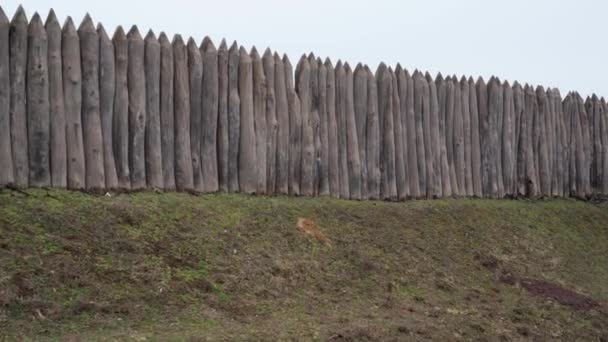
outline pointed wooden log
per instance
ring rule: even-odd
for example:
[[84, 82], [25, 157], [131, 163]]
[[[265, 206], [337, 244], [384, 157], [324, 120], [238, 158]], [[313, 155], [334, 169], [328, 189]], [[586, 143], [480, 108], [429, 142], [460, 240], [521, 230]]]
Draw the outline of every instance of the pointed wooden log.
[[310, 88], [310, 123], [312, 128], [314, 152], [313, 153], [312, 173], [313, 183], [313, 194], [315, 197], [318, 193], [319, 183], [319, 169], [321, 148], [320, 133], [319, 99], [318, 78], [318, 67], [315, 55], [311, 52], [308, 57], [310, 68], [310, 80], [309, 84]]
[[437, 95], [437, 91], [435, 83], [428, 71], [425, 75], [427, 81], [429, 92], [430, 138], [430, 146], [432, 157], [433, 168], [432, 171], [433, 179], [431, 191], [431, 196], [434, 198], [439, 198], [443, 196], [442, 187], [443, 189], [441, 169], [441, 142], [439, 134], [439, 105]]
[[424, 92], [425, 84], [419, 71], [415, 71], [412, 77], [414, 81], [414, 119], [416, 143], [417, 153], [416, 151], [417, 156], [418, 176], [420, 193], [420, 197], [427, 197], [427, 179], [425, 147], [424, 136], [424, 124], [423, 120], [424, 98]]
[[423, 132], [423, 136], [425, 155], [426, 187], [426, 198], [432, 198], [436, 179], [434, 172], [434, 166], [433, 162], [434, 158], [432, 154], [431, 138], [430, 109], [430, 95], [427, 81], [424, 76], [420, 73], [422, 88], [422, 112]]
[[218, 157], [218, 174], [219, 190], [225, 192], [229, 191], [229, 146], [230, 142], [229, 137], [228, 100], [229, 89], [228, 58], [228, 48], [225, 40], [222, 40], [218, 50], [218, 93], [219, 97], [218, 102], [217, 151]]
[[274, 58], [270, 49], [266, 49], [263, 58], [263, 67], [265, 78], [265, 109], [266, 131], [266, 135], [264, 139], [265, 150], [263, 163], [265, 163], [263, 169], [266, 174], [266, 188], [263, 193], [275, 194], [276, 180], [277, 152], [278, 123], [277, 119], [275, 85], [276, 80], [275, 73], [275, 67]]
[[405, 106], [401, 104], [406, 100], [401, 101], [401, 91], [403, 90], [406, 95], [407, 88], [401, 89], [400, 85], [399, 78], [405, 78], [403, 71], [400, 65], [397, 65], [395, 71], [391, 74], [392, 88], [392, 110], [394, 129], [395, 159], [395, 176], [397, 191], [397, 199], [401, 201], [405, 200], [409, 194], [409, 185], [407, 182], [405, 167], [406, 168], [405, 159], [407, 152], [405, 142], [406, 137], [403, 133], [402, 116], [402, 108], [405, 112]]
[[452, 197], [452, 191], [450, 175], [450, 169], [447, 156], [446, 135], [447, 129], [446, 124], [447, 84], [444, 80], [440, 73], [435, 80], [435, 84], [437, 88], [438, 114], [439, 123], [440, 155], [440, 163], [442, 191], [442, 197]]
[[[128, 42], [122, 27], [119, 26], [116, 30], [112, 39], [114, 48], [115, 62], [115, 89], [113, 119], [113, 147], [118, 183], [118, 187], [122, 189], [131, 189], [129, 158], [129, 144], [128, 87]], [[67, 108], [67, 97], [66, 99], [66, 110]]]
[[313, 186], [314, 182], [313, 166], [314, 160], [314, 135], [310, 110], [310, 66], [307, 58], [304, 54], [298, 64], [296, 75], [296, 85], [301, 107], [302, 127], [302, 146], [301, 177], [301, 194], [307, 196], [312, 196], [314, 190]]
[[602, 96], [601, 101], [601, 113], [602, 113], [600, 122], [601, 126], [602, 152], [601, 150], [602, 158], [602, 167], [601, 190], [601, 194], [604, 195], [608, 194], [608, 106], [606, 103], [604, 98]]
[[[51, 186], [59, 188], [67, 188], [67, 168], [66, 123], [64, 99], [62, 69], [61, 46], [61, 27], [52, 8], [48, 15], [45, 27], [47, 33], [48, 51], [49, 102], [50, 136], [50, 156], [51, 178]], [[11, 182], [13, 182], [12, 163], [12, 158], [10, 155], [10, 136], [7, 129], [6, 138], [8, 141], [9, 154], [6, 163], [11, 166], [10, 175]], [[0, 45], [2, 45], [2, 30], [3, 14], [0, 12]], [[6, 57], [8, 62], [8, 40], [7, 41]], [[5, 69], [8, 78], [8, 64]], [[3, 184], [0, 174], [0, 186]], [[1, 146], [0, 148], [0, 155], [3, 154]], [[2, 63], [1, 59], [3, 55], [0, 55], [0, 65]], [[6, 107], [6, 113], [8, 116], [8, 107]], [[2, 100], [0, 94], [0, 107]], [[3, 157], [0, 157], [0, 162], [2, 162]], [[5, 87], [8, 89], [8, 82]], [[6, 38], [8, 39], [8, 31]], [[4, 135], [0, 132], [0, 136]], [[113, 49], [112, 54], [113, 60]]]
[[[329, 158], [328, 125], [327, 96], [327, 79], [328, 71], [321, 59], [317, 58], [317, 63], [319, 67], [318, 74], [319, 111], [320, 124], [319, 128], [320, 136], [320, 143], [319, 182], [319, 196], [326, 196], [330, 194], [329, 185]], [[363, 179], [365, 171], [362, 162], [362, 197], [367, 198], [367, 184]], [[279, 115], [279, 146], [281, 146], [281, 120]], [[364, 80], [367, 84], [366, 74]], [[367, 101], [367, 94], [365, 94], [365, 98]], [[357, 99], [356, 94], [354, 99]]]
[[69, 189], [85, 189], [85, 161], [83, 141], [82, 120], [81, 110], [82, 108], [82, 79], [80, 57], [80, 45], [78, 35], [72, 20], [68, 17], [62, 29], [62, 65], [64, 97], [64, 101], [66, 117], [66, 135], [67, 157], [68, 162], [67, 171], [67, 184]]
[[[257, 175], [256, 192], [259, 194], [265, 194], [267, 191], [267, 171], [268, 163], [267, 161], [268, 137], [266, 121], [267, 81], [265, 77], [264, 66], [262, 59], [254, 46], [251, 52], [253, 79], [253, 101], [255, 125], [256, 143]], [[273, 66], [274, 69], [274, 61]]]
[[28, 141], [27, 124], [26, 101], [27, 90], [26, 89], [26, 82], [28, 34], [28, 22], [23, 8], [20, 5], [11, 21], [9, 33], [10, 89], [10, 130], [12, 154], [14, 170], [14, 181], [16, 186], [24, 188], [28, 186], [29, 169], [28, 154]]
[[539, 150], [538, 160], [540, 188], [539, 188], [541, 196], [549, 196], [551, 193], [551, 184], [549, 164], [549, 156], [547, 142], [546, 117], [548, 114], [548, 102], [546, 93], [543, 87], [539, 86], [536, 90], [537, 101], [538, 105], [538, 115], [540, 130], [540, 135], [538, 141], [538, 152]]
[[[367, 120], [366, 131], [367, 141], [366, 152], [368, 176], [368, 199], [380, 199], [380, 180], [381, 176], [380, 165], [380, 133], [378, 113], [378, 102], [377, 83], [374, 75], [366, 65], [365, 70], [367, 74]], [[331, 143], [331, 135], [329, 140]]]
[[462, 92], [458, 79], [453, 76], [454, 88], [454, 103], [453, 126], [454, 163], [457, 183], [458, 187], [458, 191], [455, 195], [462, 197], [466, 196], [465, 171], [464, 131], [463, 115]]
[[556, 88], [556, 103], [561, 127], [560, 131], [561, 141], [561, 157], [562, 173], [561, 178], [562, 192], [564, 197], [569, 196], [569, 171], [569, 120], [568, 116], [564, 107], [564, 102], [559, 92]]
[[[603, 105], [598, 97], [594, 94], [592, 98], [593, 104], [593, 158], [594, 162], [592, 168], [594, 175], [594, 193], [601, 195], [602, 193], [603, 165], [603, 156], [602, 152], [603, 148], [602, 135], [602, 117], [605, 115]], [[553, 190], [555, 182], [552, 182], [552, 189]]]
[[202, 119], [202, 76], [203, 74], [202, 59], [199, 49], [193, 38], [189, 38], [187, 45], [187, 55], [189, 83], [190, 119], [190, 145], [191, 161], [193, 169], [193, 174], [194, 190], [198, 192], [203, 192], [203, 180], [202, 167], [200, 159], [201, 155]]
[[537, 106], [536, 95], [533, 88], [527, 85], [524, 91], [525, 93], [525, 111], [523, 115], [525, 118], [525, 124], [521, 126], [526, 129], [524, 143], [520, 148], [524, 148], [526, 157], [525, 164], [525, 193], [527, 197], [533, 198], [537, 196], [538, 186], [536, 166], [534, 151], [533, 125], [535, 113], [537, 110]]
[[540, 158], [541, 154], [541, 146], [543, 138], [543, 131], [542, 124], [544, 121], [543, 114], [540, 107], [543, 103], [542, 104], [535, 90], [535, 96], [532, 127], [533, 147], [535, 170], [535, 184], [537, 184], [536, 191], [537, 189], [537, 196], [544, 196], [541, 175], [542, 171], [542, 167]]
[[175, 135], [175, 175], [176, 189], [179, 191], [190, 191], [194, 189], [192, 159], [190, 144], [190, 97], [189, 92], [188, 59], [186, 46], [181, 36], [176, 34], [172, 43], [173, 49], [174, 71], [174, 113]]
[[286, 55], [283, 56], [283, 63], [285, 67], [285, 76], [288, 100], [288, 109], [290, 126], [289, 127], [289, 195], [300, 195], [300, 190], [302, 149], [301, 145], [302, 137], [302, 129], [301, 108], [298, 96], [294, 88], [293, 71], [291, 63]]
[[472, 162], [471, 130], [471, 119], [469, 98], [470, 96], [470, 91], [468, 82], [464, 76], [460, 79], [460, 85], [462, 101], [463, 138], [464, 156], [465, 196], [472, 197], [473, 195]]
[[361, 199], [368, 199], [367, 188], [368, 183], [367, 176], [367, 160], [366, 156], [367, 140], [366, 134], [367, 124], [367, 109], [368, 101], [367, 78], [367, 72], [361, 64], [358, 64], [355, 69], [353, 77], [354, 77], [354, 105], [357, 134], [357, 138], [359, 150], [359, 156], [361, 164]]
[[471, 164], [473, 187], [473, 195], [480, 199], [483, 195], [482, 189], [481, 166], [481, 144], [480, 139], [478, 103], [477, 96], [476, 86], [473, 78], [469, 78], [468, 82], [469, 84], [469, 102], [471, 125]]
[[578, 101], [580, 120], [580, 125], [582, 132], [582, 141], [583, 153], [584, 157], [582, 165], [582, 185], [583, 197], [586, 199], [590, 197], [592, 193], [590, 180], [591, 162], [591, 147], [592, 145], [589, 132], [589, 120], [584, 105], [584, 101], [578, 93]]
[[[86, 173], [86, 188], [90, 190], [99, 190], [105, 188], [105, 182], [103, 142], [101, 123], [99, 87], [99, 40], [93, 23], [90, 16], [86, 15], [78, 30], [80, 42], [82, 78], [82, 118]], [[143, 75], [143, 69], [139, 76]], [[142, 186], [145, 186], [145, 178]]]
[[216, 192], [219, 190], [218, 161], [218, 119], [219, 97], [219, 82], [218, 53], [213, 43], [209, 37], [205, 37], [200, 48], [203, 66], [203, 75], [202, 82], [203, 86], [202, 97], [202, 121], [201, 160], [203, 179], [203, 191], [208, 192]]
[[228, 181], [229, 191], [234, 192], [239, 192], [239, 155], [241, 124], [240, 123], [240, 109], [239, 82], [239, 72], [240, 54], [236, 42], [233, 42], [228, 52], [228, 130], [229, 138]]
[[[411, 198], [408, 158], [409, 151], [407, 131], [407, 117], [408, 105], [407, 101], [408, 87], [408, 76], [406, 71], [402, 69], [398, 63], [395, 73], [397, 78], [397, 88], [400, 101], [400, 108], [399, 108], [401, 132], [400, 136], [401, 142], [401, 153], [403, 161], [402, 189], [403, 195], [407, 198]], [[399, 177], [398, 180], [398, 196], [399, 194]]]
[[239, 160], [239, 187], [241, 192], [246, 193], [255, 193], [257, 182], [256, 157], [256, 147], [255, 126], [253, 107], [253, 86], [252, 63], [250, 56], [242, 46], [240, 49], [239, 74], [240, 114], [240, 137]]
[[513, 87], [514, 109], [518, 124], [517, 144], [516, 151], [517, 155], [516, 160], [516, 175], [515, 182], [517, 183], [514, 195], [517, 196], [526, 196], [526, 186], [527, 182], [526, 175], [526, 150], [528, 145], [527, 128], [527, 122], [525, 114], [525, 96], [524, 91], [520, 84], [516, 82]]
[[[113, 146], [113, 124], [114, 102], [116, 80], [115, 77], [115, 71], [114, 48], [112, 42], [101, 24], [98, 24], [97, 31], [99, 39], [99, 88], [100, 110], [102, 137], [105, 184], [106, 189], [118, 189], [118, 181]], [[51, 127], [54, 125], [51, 120]], [[160, 143], [158, 147], [160, 150]]]
[[484, 80], [480, 77], [477, 81], [476, 84], [480, 130], [480, 139], [481, 149], [480, 153], [481, 157], [482, 192], [484, 197], [492, 197], [491, 165], [491, 155], [492, 147], [490, 143], [490, 134], [488, 110], [488, 89]]
[[392, 89], [392, 79], [391, 75], [392, 71], [386, 67], [384, 63], [381, 63], [376, 72], [376, 76], [378, 91], [378, 101], [380, 129], [380, 134], [381, 138], [380, 145], [381, 192], [381, 198], [384, 200], [393, 200], [397, 199], [397, 189], [395, 175], [395, 154], [394, 131], [393, 112]]
[[504, 103], [503, 108], [503, 128], [501, 140], [502, 152], [502, 170], [504, 190], [505, 196], [510, 197], [514, 195], [514, 180], [515, 158], [513, 138], [514, 124], [514, 105], [513, 90], [508, 82], [506, 80], [503, 84], [503, 88], [504, 94], [503, 99]]
[[550, 187], [550, 193], [548, 196], [556, 197], [558, 195], [557, 190], [557, 175], [556, 164], [557, 142], [556, 140], [557, 130], [555, 123], [554, 92], [551, 88], [547, 88], [546, 94], [547, 100], [547, 114], [545, 120], [545, 129], [547, 141]]
[[50, 168], [50, 137], [48, 77], [48, 45], [46, 33], [40, 17], [36, 12], [30, 22], [28, 29], [28, 48], [26, 80], [27, 90], [27, 111], [29, 170], [29, 186], [42, 187], [51, 185]]
[[347, 152], [347, 156], [349, 183], [349, 189], [350, 199], [361, 200], [361, 166], [357, 136], [357, 131], [354, 104], [354, 78], [352, 70], [347, 62], [345, 65], [346, 97], [346, 124]]
[[488, 161], [489, 165], [487, 165], [490, 184], [490, 196], [493, 198], [500, 198], [499, 185], [498, 185], [500, 176], [498, 172], [498, 160], [501, 155], [501, 151], [498, 138], [499, 132], [498, 122], [502, 111], [503, 103], [502, 86], [496, 78], [491, 78], [488, 84], [488, 125], [487, 129], [489, 130], [488, 137], [489, 138], [488, 142], [491, 146], [488, 152]]
[[454, 82], [450, 76], [446, 80], [446, 145], [448, 153], [448, 159], [450, 178], [450, 182], [453, 196], [460, 196], [456, 170], [456, 157], [454, 141], [454, 123], [456, 104], [456, 82]]
[[557, 192], [557, 196], [562, 197], [564, 196], [564, 176], [565, 172], [564, 167], [564, 137], [565, 133], [564, 128], [563, 114], [561, 104], [561, 100], [558, 89], [552, 89], [553, 95], [553, 107], [555, 112], [554, 114], [555, 118], [556, 144], [555, 176], [556, 180], [555, 188]]
[[275, 52], [274, 57], [275, 80], [274, 84], [275, 90], [277, 124], [276, 161], [276, 184], [275, 193], [285, 195], [289, 193], [289, 114], [287, 90], [286, 83], [285, 66], [279, 55]]
[[418, 165], [419, 162], [416, 135], [415, 106], [415, 86], [413, 77], [411, 77], [407, 71], [405, 71], [407, 84], [407, 89], [406, 87], [407, 95], [405, 100], [406, 102], [406, 133], [407, 139], [406, 143], [407, 147], [407, 164], [408, 172], [410, 196], [414, 198], [420, 198], [422, 194], [420, 186], [419, 168]]
[[164, 32], [159, 35], [160, 53], [160, 111], [161, 133], [161, 149], [162, 173], [164, 189], [169, 190], [175, 190], [176, 186], [175, 181], [175, 131], [174, 108], [174, 71], [173, 48], [166, 34]]
[[145, 138], [145, 164], [147, 187], [158, 189], [163, 189], [163, 175], [161, 137], [160, 101], [161, 59], [160, 44], [151, 29], [146, 36], [144, 41], [145, 85], [146, 109]]
[[[14, 169], [12, 152], [11, 147], [11, 138], [10, 97], [10, 82], [9, 37], [10, 23], [1, 7], [0, 9], [0, 90], [0, 119], [0, 188], [14, 183]], [[50, 77], [54, 77], [56, 68], [52, 67], [49, 62], [49, 72], [54, 71]], [[64, 181], [65, 179], [65, 165], [64, 167]], [[65, 188], [65, 180], [63, 186]], [[61, 68], [58, 72], [61, 73]], [[59, 188], [62, 185], [58, 184]]]
[[143, 40], [136, 26], [133, 26], [127, 35], [128, 45], [128, 72], [129, 124], [129, 163], [131, 175], [131, 189], [142, 189], [146, 187], [145, 150], [146, 106], [145, 81], [145, 49]]
[[327, 72], [326, 106], [328, 125], [328, 175], [329, 191], [332, 197], [339, 197], [340, 190], [339, 171], [339, 155], [336, 108], [336, 89], [335, 70], [330, 60], [327, 58], [324, 64]]
[[498, 198], [502, 198], [505, 196], [503, 176], [503, 172], [502, 161], [503, 157], [502, 152], [503, 152], [501, 144], [502, 140], [503, 132], [503, 118], [505, 109], [504, 106], [504, 90], [501, 82], [497, 77], [498, 95], [498, 104], [497, 108], [498, 110], [497, 114], [496, 121], [491, 121], [495, 124], [496, 130], [496, 141], [497, 143], [495, 151], [497, 152], [494, 159], [494, 162], [496, 174], [496, 179], [498, 192], [497, 194]]

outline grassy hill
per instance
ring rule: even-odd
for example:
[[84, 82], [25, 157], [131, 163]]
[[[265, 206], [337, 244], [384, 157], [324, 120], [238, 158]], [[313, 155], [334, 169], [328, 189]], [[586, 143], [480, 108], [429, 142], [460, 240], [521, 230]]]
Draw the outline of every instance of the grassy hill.
[[[323, 198], [273, 198], [228, 194], [194, 195], [148, 192], [103, 196], [55, 190], [6, 191], [0, 192], [0, 340], [167, 340], [190, 341], [221, 340], [329, 340], [334, 341], [389, 340], [608, 340], [608, 205], [570, 200], [525, 201], [505, 200], [440, 200], [399, 203], [345, 201]], [[332, 243], [323, 244], [296, 229], [298, 218], [309, 218]]]

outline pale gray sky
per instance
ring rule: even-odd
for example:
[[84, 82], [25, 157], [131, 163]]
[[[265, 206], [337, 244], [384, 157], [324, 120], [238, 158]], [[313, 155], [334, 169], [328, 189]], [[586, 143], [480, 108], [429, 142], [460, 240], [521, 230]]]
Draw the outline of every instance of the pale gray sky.
[[[479, 0], [374, 0], [317, 0], [295, 1], [285, 0], [215, 1], [173, 0], [101, 0], [93, 1], [71, 0], [23, 0], [29, 18], [37, 10], [44, 18], [52, 5], [61, 21], [69, 14], [78, 24], [87, 11], [96, 22], [102, 22], [110, 35], [119, 24], [128, 29], [136, 23], [144, 35], [151, 27], [157, 34], [162, 30], [169, 34], [179, 33], [186, 37], [192, 36], [199, 42], [208, 34], [218, 46], [221, 39], [236, 40], [248, 48], [254, 45], [261, 51], [268, 46], [275, 51], [288, 54], [294, 65], [301, 54], [312, 51], [318, 56], [345, 60], [354, 65], [360, 61], [375, 69], [381, 60], [392, 66], [399, 62], [410, 71], [416, 68], [426, 71], [487, 78], [492, 75], [511, 81], [561, 88], [562, 95], [571, 90], [577, 90], [584, 96], [593, 93], [608, 97], [608, 1], [598, 0], [511, 0], [507, 1]], [[19, 3], [8, 0], [1, 5], [10, 17]]]

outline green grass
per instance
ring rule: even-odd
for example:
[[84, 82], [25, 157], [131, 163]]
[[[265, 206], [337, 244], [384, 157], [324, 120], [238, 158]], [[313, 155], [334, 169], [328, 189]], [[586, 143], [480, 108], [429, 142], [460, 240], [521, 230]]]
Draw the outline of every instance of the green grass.
[[[57, 190], [27, 190], [28, 195], [9, 191], [0, 192], [0, 340], [171, 340], [182, 341], [213, 340], [404, 340], [412, 339], [457, 340], [536, 339], [540, 340], [608, 340], [608, 206], [565, 199], [538, 201], [448, 199], [399, 203], [344, 201], [326, 198], [297, 198], [215, 194], [196, 196], [186, 194], [144, 192], [107, 197]], [[502, 274], [545, 280], [594, 299], [602, 306], [588, 311], [576, 310], [501, 281]], [[322, 245], [295, 229], [298, 217], [311, 218], [332, 242], [332, 247]]]

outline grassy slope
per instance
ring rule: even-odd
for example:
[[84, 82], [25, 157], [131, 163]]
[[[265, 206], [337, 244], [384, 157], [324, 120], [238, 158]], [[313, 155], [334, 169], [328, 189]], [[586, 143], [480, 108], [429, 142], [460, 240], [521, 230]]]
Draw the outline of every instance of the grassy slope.
[[[0, 339], [57, 339], [68, 340], [141, 339], [178, 340], [255, 339], [352, 340], [373, 339], [520, 339], [595, 340], [608, 338], [608, 207], [569, 200], [531, 201], [463, 200], [414, 201], [403, 203], [362, 202], [303, 198], [272, 198], [225, 194], [203, 195], [142, 193], [105, 197], [62, 191], [31, 190], [28, 197], [16, 192], [0, 191]], [[503, 273], [549, 281], [589, 296], [602, 304], [601, 308], [583, 312], [534, 295], [499, 280]], [[298, 216], [313, 219], [333, 243], [332, 247], [323, 246], [301, 234], [295, 227]]]

